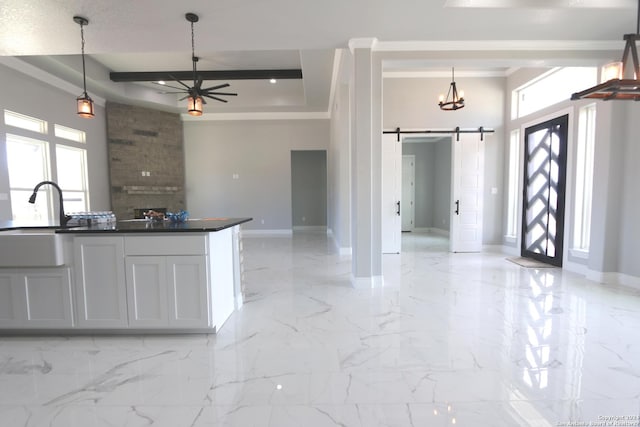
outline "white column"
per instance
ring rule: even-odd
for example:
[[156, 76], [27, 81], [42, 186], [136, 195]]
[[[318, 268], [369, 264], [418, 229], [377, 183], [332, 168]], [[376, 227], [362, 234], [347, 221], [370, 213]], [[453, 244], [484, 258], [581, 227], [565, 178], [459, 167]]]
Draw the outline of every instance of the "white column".
[[375, 61], [372, 52], [376, 39], [352, 39], [349, 44], [353, 59], [353, 70], [351, 92], [353, 110], [352, 115], [352, 236], [353, 253], [352, 262], [352, 281], [355, 286], [374, 286], [382, 283], [381, 213], [381, 125], [381, 65]]

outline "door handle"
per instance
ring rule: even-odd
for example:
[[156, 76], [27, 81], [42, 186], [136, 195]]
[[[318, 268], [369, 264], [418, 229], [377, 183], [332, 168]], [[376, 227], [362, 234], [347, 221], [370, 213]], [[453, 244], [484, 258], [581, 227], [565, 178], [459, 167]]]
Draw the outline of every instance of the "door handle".
[[455, 214], [458, 215], [459, 215], [460, 201], [458, 200], [456, 200], [455, 205], [456, 203], [456, 207]]
[[401, 214], [401, 202], [399, 201], [395, 204], [397, 204], [397, 209], [396, 213], [399, 217]]

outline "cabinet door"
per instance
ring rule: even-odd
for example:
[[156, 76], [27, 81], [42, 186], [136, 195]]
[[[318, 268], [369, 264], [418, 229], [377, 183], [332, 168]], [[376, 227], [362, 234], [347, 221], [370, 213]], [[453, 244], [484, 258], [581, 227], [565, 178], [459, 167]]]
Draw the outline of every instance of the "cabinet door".
[[167, 312], [167, 282], [166, 275], [167, 271], [165, 257], [159, 256], [128, 256], [125, 261], [126, 267], [127, 298], [130, 327], [167, 327], [169, 323]]
[[209, 327], [209, 299], [207, 281], [206, 256], [166, 256], [167, 268], [169, 321], [169, 325], [173, 327]]
[[58, 268], [60, 269], [46, 270], [26, 273], [20, 277], [23, 294], [26, 299], [26, 312], [25, 327], [52, 328], [73, 327], [73, 313], [71, 297], [71, 291], [70, 272], [69, 268]]
[[0, 328], [10, 328], [23, 326], [25, 322], [26, 304], [24, 296], [20, 291], [18, 275], [13, 273], [0, 273]]
[[123, 237], [97, 236], [90, 237], [75, 237], [74, 242], [74, 255], [76, 279], [75, 283], [77, 295], [76, 309], [77, 313], [77, 323], [79, 327], [95, 328], [128, 327], [125, 283]]

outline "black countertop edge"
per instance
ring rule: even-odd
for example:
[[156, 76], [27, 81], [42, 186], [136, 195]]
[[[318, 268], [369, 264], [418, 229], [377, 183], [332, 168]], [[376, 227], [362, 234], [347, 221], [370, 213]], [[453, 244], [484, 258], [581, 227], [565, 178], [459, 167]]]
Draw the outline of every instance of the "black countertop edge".
[[208, 218], [206, 219], [198, 219], [188, 220], [182, 223], [173, 223], [167, 220], [160, 222], [154, 222], [143, 220], [130, 220], [120, 221], [113, 223], [104, 223], [87, 226], [77, 227], [61, 227], [49, 224], [35, 225], [10, 225], [0, 224], [0, 231], [5, 231], [28, 228], [32, 228], [55, 229], [55, 233], [68, 234], [87, 234], [96, 233], [100, 234], [117, 233], [150, 233], [185, 232], [215, 232], [251, 221], [253, 218]]

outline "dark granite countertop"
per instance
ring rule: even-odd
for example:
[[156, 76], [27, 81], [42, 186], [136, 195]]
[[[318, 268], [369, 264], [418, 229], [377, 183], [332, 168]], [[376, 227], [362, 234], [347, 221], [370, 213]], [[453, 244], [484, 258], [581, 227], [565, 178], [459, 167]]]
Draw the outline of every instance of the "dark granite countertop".
[[38, 223], [17, 223], [10, 221], [0, 222], [0, 231], [22, 228], [56, 228], [55, 232], [68, 234], [115, 233], [180, 232], [215, 232], [240, 224], [253, 220], [250, 218], [206, 218], [204, 219], [192, 219], [182, 223], [173, 223], [167, 220], [159, 222], [155, 222], [144, 220], [126, 220], [113, 223], [104, 223], [87, 226], [77, 227], [68, 227], [62, 228], [51, 223], [46, 222]]

